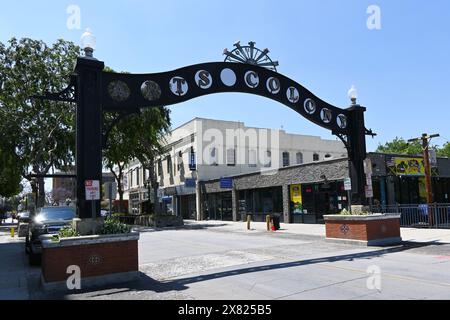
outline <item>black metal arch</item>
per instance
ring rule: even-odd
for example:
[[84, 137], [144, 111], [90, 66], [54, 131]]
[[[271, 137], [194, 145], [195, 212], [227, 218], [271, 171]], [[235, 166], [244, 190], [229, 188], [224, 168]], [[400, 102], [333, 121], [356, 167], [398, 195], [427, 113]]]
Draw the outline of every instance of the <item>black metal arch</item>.
[[[274, 100], [287, 106], [300, 114], [305, 118], [320, 126], [330, 130], [334, 133], [347, 135], [349, 131], [348, 121], [349, 111], [334, 106], [320, 99], [310, 91], [296, 82], [283, 75], [262, 67], [246, 64], [222, 62], [209, 63], [194, 65], [168, 72], [149, 74], [127, 74], [103, 72], [102, 76], [103, 82], [102, 88], [103, 104], [103, 111], [119, 111], [139, 109], [140, 107], [167, 106], [184, 102], [198, 97], [216, 93], [235, 92], [254, 94]], [[222, 81], [222, 74], [223, 70], [230, 70], [235, 75], [236, 83], [230, 87]], [[200, 79], [195, 79], [198, 72], [207, 72], [203, 75], [208, 75], [208, 79], [203, 81], [211, 82], [209, 88], [203, 88], [199, 85]], [[150, 95], [150, 99], [145, 97], [141, 89], [145, 85], [146, 81], [150, 81], [155, 94]], [[171, 91], [170, 86], [177, 86], [179, 81], [185, 81], [183, 85], [185, 92], [177, 95]], [[298, 97], [298, 101], [288, 99]]]
[[[287, 106], [314, 123], [329, 130], [343, 141], [348, 151], [352, 188], [357, 203], [365, 204], [365, 179], [363, 161], [366, 156], [365, 136], [374, 134], [365, 128], [364, 119], [365, 108], [358, 105], [353, 105], [347, 109], [338, 108], [320, 99], [307, 89], [291, 79], [278, 73], [256, 65], [225, 62], [206, 63], [190, 66], [169, 72], [149, 74], [128, 74], [104, 72], [104, 62], [89, 57], [79, 57], [69, 87], [59, 93], [51, 94], [35, 98], [77, 103], [76, 162], [78, 213], [81, 218], [89, 218], [94, 210], [98, 217], [100, 213], [100, 201], [85, 201], [85, 180], [102, 180], [102, 148], [105, 144], [105, 138], [112, 127], [104, 128], [103, 113], [108, 112], [115, 112], [119, 114], [117, 121], [126, 115], [139, 112], [141, 108], [173, 105], [202, 96], [216, 93], [235, 92], [254, 94], [274, 100]], [[233, 76], [234, 82], [222, 76], [224, 70]]]

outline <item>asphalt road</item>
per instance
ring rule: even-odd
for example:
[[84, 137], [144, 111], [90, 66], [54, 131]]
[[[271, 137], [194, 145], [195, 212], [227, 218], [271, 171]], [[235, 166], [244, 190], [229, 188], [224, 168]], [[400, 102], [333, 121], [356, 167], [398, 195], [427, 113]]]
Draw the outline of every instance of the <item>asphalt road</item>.
[[161, 299], [211, 299], [215, 300], [280, 299], [371, 299], [450, 299], [450, 244], [423, 243], [419, 244], [408, 243], [402, 246], [382, 248], [366, 248], [325, 242], [323, 239], [298, 235], [225, 232], [219, 228], [211, 227], [197, 230], [171, 230], [142, 232], [139, 244], [141, 277], [139, 281], [122, 285], [64, 295], [45, 294], [39, 290], [36, 271], [28, 272], [30, 299], [118, 299], [122, 300]]

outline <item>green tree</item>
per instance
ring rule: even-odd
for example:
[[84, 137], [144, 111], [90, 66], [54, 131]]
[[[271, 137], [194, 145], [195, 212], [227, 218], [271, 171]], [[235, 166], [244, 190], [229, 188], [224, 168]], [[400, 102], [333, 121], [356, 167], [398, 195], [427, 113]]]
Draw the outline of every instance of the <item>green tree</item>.
[[115, 177], [117, 183], [119, 198], [119, 211], [122, 213], [124, 209], [123, 205], [124, 185], [124, 169], [133, 159], [135, 144], [130, 133], [133, 132], [133, 127], [130, 119], [125, 118], [118, 123], [114, 123], [118, 114], [108, 113], [110, 114], [105, 114], [104, 122], [104, 126], [111, 129], [108, 134], [105, 148], [103, 151], [103, 161], [104, 165]]
[[48, 173], [52, 167], [58, 169], [74, 162], [75, 136], [75, 105], [67, 103], [34, 100], [29, 98], [35, 95], [41, 95], [45, 92], [57, 92], [64, 89], [73, 70], [76, 59], [80, 54], [80, 49], [71, 42], [59, 40], [51, 46], [47, 46], [44, 42], [26, 38], [19, 40], [12, 38], [6, 46], [0, 42], [0, 108], [2, 112], [2, 138], [6, 139], [15, 146], [15, 152], [23, 167], [22, 175], [30, 180], [34, 193], [39, 189], [38, 206], [43, 206], [45, 199], [44, 179], [40, 178], [36, 182], [28, 177], [30, 173], [43, 175]]
[[438, 156], [443, 157], [449, 157], [450, 159], [450, 142], [447, 142], [443, 147], [438, 150]]
[[409, 143], [402, 138], [396, 137], [393, 141], [387, 142], [383, 145], [380, 144], [375, 152], [386, 153], [398, 154], [413, 155], [420, 155], [423, 153], [421, 144], [418, 142]]
[[5, 197], [11, 197], [17, 195], [21, 190], [21, 180], [22, 168], [20, 162], [12, 147], [5, 144], [2, 136], [0, 139], [2, 140], [0, 147], [0, 196]]
[[104, 166], [110, 170], [115, 177], [118, 187], [120, 210], [123, 211], [123, 196], [124, 192], [123, 187], [124, 169], [132, 160], [136, 159], [140, 161], [145, 169], [149, 170], [150, 179], [155, 198], [157, 200], [157, 195], [158, 185], [155, 170], [155, 160], [162, 151], [163, 147], [163, 138], [170, 128], [170, 112], [167, 108], [161, 107], [145, 108], [138, 114], [133, 114], [126, 117], [114, 125], [117, 114], [107, 114], [105, 117], [105, 128], [111, 127], [104, 152]]
[[158, 202], [158, 191], [159, 185], [155, 167], [157, 158], [164, 152], [165, 141], [164, 137], [169, 132], [171, 124], [170, 115], [170, 110], [164, 107], [155, 107], [153, 108], [145, 109], [140, 115], [135, 117], [134, 123], [137, 128], [134, 132], [135, 134], [133, 139], [137, 142], [134, 152], [134, 156], [143, 166], [143, 168], [149, 172], [149, 178], [155, 203], [155, 212], [159, 214], [159, 206], [156, 205]]

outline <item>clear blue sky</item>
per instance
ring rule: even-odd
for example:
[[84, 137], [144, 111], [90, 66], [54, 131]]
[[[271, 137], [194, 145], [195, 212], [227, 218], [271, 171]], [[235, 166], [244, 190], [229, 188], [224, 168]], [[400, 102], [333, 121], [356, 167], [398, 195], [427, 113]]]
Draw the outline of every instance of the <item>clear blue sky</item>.
[[[353, 83], [359, 90], [359, 102], [367, 107], [366, 125], [380, 135], [374, 139], [368, 137], [368, 150], [373, 151], [378, 144], [399, 136], [406, 138], [415, 137], [425, 132], [441, 134], [444, 138], [436, 139], [435, 143], [442, 144], [449, 140], [450, 75], [450, 0], [421, 1], [415, 0], [365, 0], [241, 1], [184, 0], [145, 1], [141, 0], [111, 1], [58, 0], [22, 1], [2, 1], [0, 12], [0, 41], [5, 42], [13, 36], [41, 39], [49, 43], [61, 38], [79, 43], [80, 37], [86, 27], [91, 27], [97, 38], [97, 50], [95, 56], [117, 71], [144, 73], [170, 70], [196, 63], [223, 60], [222, 52], [225, 47], [230, 48], [239, 39], [243, 44], [253, 39], [261, 49], [269, 47], [273, 59], [280, 61], [279, 72], [288, 76], [305, 86], [326, 101], [340, 107], [346, 107], [349, 103], [346, 93]], [[196, 116], [241, 121], [252, 126], [275, 128], [283, 127], [287, 132], [318, 135], [328, 139], [332, 137], [328, 131], [310, 123], [291, 110], [273, 101], [251, 95], [237, 94], [222, 94], [199, 98], [171, 108], [174, 127]], [[68, 5], [77, 4], [81, 10], [81, 30], [69, 30], [66, 26]], [[381, 30], [369, 30], [366, 25], [368, 5], [379, 5], [381, 12]]]

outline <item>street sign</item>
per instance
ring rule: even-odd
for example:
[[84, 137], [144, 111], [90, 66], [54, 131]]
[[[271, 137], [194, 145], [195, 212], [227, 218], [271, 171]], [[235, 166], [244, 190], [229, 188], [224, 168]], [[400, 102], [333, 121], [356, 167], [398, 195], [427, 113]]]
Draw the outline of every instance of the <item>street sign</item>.
[[100, 200], [100, 181], [96, 180], [86, 180], [85, 182], [86, 200], [89, 201]]
[[188, 188], [195, 188], [196, 186], [196, 179], [191, 178], [187, 178], [185, 182], [185, 187]]
[[365, 188], [365, 192], [366, 198], [373, 198], [374, 194], [373, 196], [373, 190], [371, 184], [370, 186], [366, 186]]
[[117, 197], [117, 183], [115, 182], [109, 182], [105, 184], [106, 194], [105, 198], [108, 199], [115, 200]]
[[364, 173], [367, 175], [371, 175], [372, 173], [372, 162], [370, 158], [366, 158], [364, 161]]
[[220, 181], [220, 188], [223, 189], [232, 189], [233, 187], [233, 179], [231, 178], [221, 178]]
[[430, 149], [429, 152], [429, 158], [430, 166], [432, 167], [436, 167], [438, 166], [437, 159], [437, 154], [435, 149]]
[[346, 178], [344, 181], [344, 190], [347, 191], [351, 191], [352, 189], [352, 187], [351, 178]]
[[371, 186], [372, 186], [372, 176], [370, 175], [366, 175], [366, 185]]

